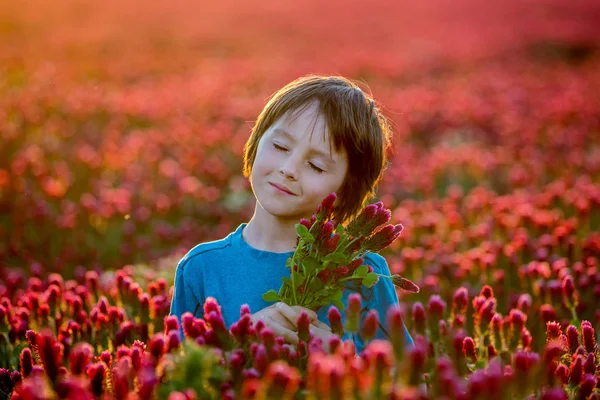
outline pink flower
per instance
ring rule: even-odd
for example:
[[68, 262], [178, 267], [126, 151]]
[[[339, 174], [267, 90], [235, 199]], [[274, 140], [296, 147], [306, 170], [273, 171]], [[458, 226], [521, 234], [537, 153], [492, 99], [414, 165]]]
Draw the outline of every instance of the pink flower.
[[412, 309], [412, 316], [415, 328], [418, 333], [423, 334], [425, 333], [426, 323], [427, 319], [425, 309], [420, 302], [414, 302]]
[[302, 311], [297, 321], [297, 325], [298, 337], [300, 341], [308, 342], [310, 339], [310, 333], [309, 329], [310, 325], [310, 318], [306, 312]]
[[362, 336], [365, 341], [369, 341], [375, 337], [379, 323], [379, 319], [377, 310], [369, 310], [364, 320], [361, 332]]
[[461, 287], [456, 290], [453, 296], [452, 309], [454, 313], [461, 313], [459, 314], [465, 313], [467, 308], [468, 302], [468, 291], [465, 287]]
[[446, 306], [446, 304], [439, 295], [432, 295], [429, 300], [428, 305], [428, 314], [431, 319], [437, 321], [443, 319]]
[[321, 203], [318, 207], [316, 214], [317, 220], [323, 220], [328, 219], [331, 215], [334, 209], [334, 205], [337, 198], [337, 195], [334, 193], [330, 193]]
[[575, 352], [580, 345], [579, 336], [579, 334], [576, 327], [572, 325], [569, 325], [566, 330], [569, 347], [571, 353], [575, 353]]
[[342, 337], [344, 333], [344, 328], [341, 321], [341, 315], [339, 311], [335, 306], [331, 306], [328, 312], [328, 320], [332, 329], [333, 333], [338, 335], [338, 336]]
[[346, 312], [346, 330], [350, 332], [357, 332], [359, 328], [359, 325], [362, 308], [362, 302], [360, 294], [356, 293], [351, 293], [348, 298], [348, 306]]
[[32, 354], [30, 349], [26, 347], [21, 352], [20, 356], [21, 374], [23, 378], [27, 377], [31, 374], [33, 366], [33, 359]]
[[593, 327], [589, 321], [584, 320], [581, 323], [582, 336], [583, 340], [583, 344], [586, 350], [591, 353], [594, 353], [597, 349], [595, 334]]
[[420, 289], [414, 282], [401, 276], [396, 274], [397, 275], [392, 275], [392, 281], [395, 286], [401, 289], [410, 293], [419, 293]]
[[75, 344], [69, 355], [70, 368], [70, 372], [74, 375], [78, 375], [83, 373], [87, 365], [93, 360], [94, 352], [93, 347], [89, 343], [83, 342]]
[[390, 224], [385, 226], [370, 237], [363, 243], [362, 247], [366, 250], [377, 253], [386, 248], [396, 240], [400, 235], [404, 227], [401, 224], [393, 225]]
[[463, 345], [462, 350], [464, 355], [469, 358], [473, 361], [477, 361], [477, 357], [476, 352], [474, 339], [468, 336], [463, 339]]

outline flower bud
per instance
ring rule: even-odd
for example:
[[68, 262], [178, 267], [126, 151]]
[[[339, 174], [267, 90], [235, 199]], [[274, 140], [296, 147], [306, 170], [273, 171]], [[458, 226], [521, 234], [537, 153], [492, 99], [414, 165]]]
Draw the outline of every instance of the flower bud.
[[511, 328], [514, 332], [518, 334], [523, 328], [527, 319], [526, 315], [524, 314], [519, 310], [515, 309], [511, 309], [509, 313], [509, 319], [511, 327]]
[[493, 297], [489, 297], [482, 306], [479, 314], [480, 328], [483, 332], [486, 330], [496, 312], [497, 300]]
[[566, 305], [573, 304], [575, 299], [574, 296], [575, 289], [574, 282], [572, 276], [568, 275], [567, 275], [563, 278], [562, 283], [562, 291], [564, 298]]
[[581, 380], [578, 393], [577, 398], [582, 399], [587, 399], [593, 392], [596, 385], [596, 377], [592, 374], [584, 374]]
[[148, 350], [151, 355], [157, 360], [159, 360], [164, 352], [165, 348], [165, 335], [161, 333], [157, 333], [152, 336], [148, 345]]
[[378, 313], [377, 310], [370, 310], [367, 314], [364, 320], [361, 333], [364, 340], [369, 341], [375, 337], [379, 323]]
[[474, 339], [468, 336], [463, 339], [463, 348], [462, 350], [464, 355], [473, 361], [477, 361], [477, 357], [475, 348], [475, 344]]
[[374, 204], [377, 208], [377, 209], [372, 219], [367, 219], [361, 231], [361, 234], [366, 237], [370, 236], [377, 228], [389, 222], [391, 218], [391, 210], [383, 208], [383, 203], [379, 202]]
[[592, 374], [592, 375], [596, 373], [595, 357], [594, 353], [588, 353], [588, 355], [583, 365], [584, 373]]
[[456, 290], [453, 296], [452, 309], [453, 313], [457, 314], [461, 314], [465, 313], [467, 308], [468, 302], [468, 291], [465, 287], [461, 287]]
[[370, 237], [363, 243], [363, 248], [366, 250], [377, 253], [386, 248], [390, 245], [396, 240], [397, 240], [403, 230], [403, 226], [401, 224], [393, 225], [390, 224], [385, 226]]
[[569, 348], [571, 352], [572, 353], [576, 353], [575, 352], [580, 345], [579, 336], [579, 334], [576, 327], [572, 325], [569, 325], [566, 330]]
[[334, 205], [337, 198], [337, 195], [333, 192], [324, 198], [317, 208], [316, 217], [319, 220], [323, 220], [328, 219], [331, 215], [334, 209]]
[[569, 370], [567, 366], [563, 364], [558, 364], [554, 372], [555, 376], [559, 379], [562, 384], [565, 385], [568, 383], [569, 375]]
[[351, 293], [348, 298], [348, 307], [346, 311], [346, 330], [350, 332], [357, 332], [359, 328], [360, 318], [362, 309], [361, 298], [360, 294], [356, 293]]
[[420, 289], [415, 283], [410, 280], [403, 277], [397, 274], [391, 276], [391, 278], [394, 285], [399, 288], [408, 292], [413, 293], [417, 293], [421, 290]]
[[330, 324], [333, 333], [341, 337], [342, 337], [344, 333], [344, 329], [341, 320], [341, 315], [339, 311], [335, 306], [331, 306], [328, 312], [328, 320]]
[[310, 230], [312, 223], [304, 218], [300, 218], [302, 219], [299, 221], [300, 224], [305, 226], [306, 228]]
[[422, 304], [418, 301], [413, 304], [412, 311], [412, 316], [415, 328], [418, 333], [423, 334], [425, 333], [426, 323], [427, 320], [425, 310]]
[[587, 351], [587, 352], [591, 353], [595, 353], [597, 348], [595, 334], [593, 327], [589, 321], [585, 320], [581, 322], [582, 335], [583, 341], [583, 345]]
[[74, 346], [69, 355], [70, 368], [70, 372], [74, 375], [78, 375], [83, 373], [87, 364], [93, 360], [94, 352], [93, 347], [89, 343], [85, 342], [79, 342]]
[[437, 321], [443, 319], [445, 310], [446, 304], [439, 295], [432, 295], [429, 300], [428, 307], [428, 315], [432, 320]]
[[328, 340], [329, 340], [329, 348], [330, 354], [335, 354], [340, 347], [342, 343], [341, 339], [338, 335], [334, 334], [335, 335], [330, 336]]
[[179, 329], [179, 324], [177, 316], [173, 315], [170, 315], [164, 318], [164, 334], [168, 334], [171, 330], [175, 330], [178, 331]]
[[302, 311], [299, 316], [297, 321], [298, 337], [300, 341], [308, 342], [310, 339], [310, 325], [311, 321], [310, 318], [306, 312]]
[[23, 378], [27, 377], [31, 374], [33, 366], [33, 357], [30, 349], [26, 347], [21, 351], [20, 357], [21, 373], [21, 374]]
[[167, 347], [166, 351], [171, 352], [178, 349], [181, 344], [178, 327], [177, 330], [172, 330], [168, 333], [167, 338]]
[[571, 364], [569, 381], [571, 385], [576, 386], [580, 383], [584, 372], [583, 367], [584, 360], [583, 356], [577, 356], [572, 362]]
[[376, 204], [371, 204], [362, 209], [358, 216], [351, 221], [348, 225], [346, 230], [349, 235], [355, 237], [359, 236], [364, 227], [366, 223], [374, 218], [379, 208]]
[[211, 311], [217, 313], [219, 316], [221, 313], [221, 308], [215, 298], [211, 297], [207, 297], [204, 304], [203, 308], [204, 312], [204, 318], [206, 321], [208, 316]]
[[481, 290], [479, 294], [487, 299], [494, 297], [493, 290], [489, 285], [484, 285]]
[[86, 371], [90, 380], [90, 390], [96, 397], [100, 397], [103, 393], [103, 386], [104, 378], [106, 371], [106, 367], [103, 363], [99, 362], [93, 364], [88, 367]]
[[259, 344], [256, 349], [256, 353], [254, 355], [254, 368], [258, 371], [260, 375], [263, 375], [266, 370], [268, 366], [269, 362], [267, 355], [267, 351], [263, 345]]

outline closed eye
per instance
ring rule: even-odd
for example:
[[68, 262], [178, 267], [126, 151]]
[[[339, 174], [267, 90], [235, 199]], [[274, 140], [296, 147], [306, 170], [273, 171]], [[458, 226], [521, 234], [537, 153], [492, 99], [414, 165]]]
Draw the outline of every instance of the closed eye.
[[324, 170], [318, 167], [312, 163], [309, 163], [310, 167], [318, 173], [320, 174], [324, 172]]
[[273, 146], [276, 150], [281, 151], [287, 151], [287, 149], [275, 143], [273, 143]]

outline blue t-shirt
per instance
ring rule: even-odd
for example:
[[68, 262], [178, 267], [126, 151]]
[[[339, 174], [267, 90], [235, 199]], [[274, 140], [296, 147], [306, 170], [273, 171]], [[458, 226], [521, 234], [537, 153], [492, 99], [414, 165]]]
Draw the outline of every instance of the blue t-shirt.
[[[195, 317], [203, 316], [203, 305], [207, 297], [214, 297], [221, 307], [222, 314], [227, 327], [240, 318], [240, 306], [248, 304], [252, 314], [272, 304], [262, 300], [262, 294], [271, 289], [278, 291], [282, 277], [289, 277], [290, 272], [284, 263], [293, 252], [278, 253], [260, 250], [252, 247], [242, 238], [242, 231], [247, 223], [243, 223], [233, 232], [223, 239], [199, 244], [190, 250], [179, 262], [176, 270], [173, 299], [171, 304], [170, 315], [175, 315], [180, 319], [185, 312], [196, 312]], [[354, 286], [343, 292], [342, 302], [347, 306], [349, 294], [358, 292], [362, 295], [363, 317], [371, 308], [378, 311], [380, 320], [384, 326], [387, 308], [398, 303], [398, 298], [393, 284], [389, 279], [382, 278], [371, 288]], [[390, 275], [387, 263], [381, 255], [370, 253], [365, 258], [365, 264], [371, 265], [376, 273]], [[358, 353], [364, 349], [364, 343], [359, 334], [354, 334], [351, 338], [347, 332], [341, 340], [353, 339]], [[320, 321], [329, 324], [327, 316], [330, 307], [322, 307], [316, 312]], [[404, 330], [407, 346], [413, 346], [413, 341], [405, 326]], [[384, 332], [378, 328], [375, 338], [386, 339]], [[341, 312], [344, 322], [345, 313]]]

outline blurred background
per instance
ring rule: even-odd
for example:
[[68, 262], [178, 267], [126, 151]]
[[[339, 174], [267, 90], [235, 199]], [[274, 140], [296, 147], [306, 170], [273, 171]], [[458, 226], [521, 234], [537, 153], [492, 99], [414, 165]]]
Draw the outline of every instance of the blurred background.
[[[395, 137], [392, 160], [378, 195], [406, 227], [402, 240], [389, 253], [390, 264], [398, 271], [407, 270], [406, 259], [440, 260], [441, 256], [474, 249], [472, 238], [504, 223], [510, 228], [533, 221], [539, 193], [567, 193], [564, 220], [596, 207], [600, 163], [600, 2], [589, 0], [512, 0], [492, 3], [473, 0], [387, 1], [199, 1], [63, 0], [56, 1], [5, 2], [0, 9], [0, 274], [2, 294], [28, 276], [43, 276], [52, 271], [81, 278], [85, 271], [137, 266], [145, 273], [164, 274], [171, 282], [177, 258], [199, 242], [221, 238], [250, 216], [255, 202], [241, 171], [242, 148], [255, 119], [271, 94], [289, 81], [306, 74], [340, 74], [357, 81], [376, 98], [394, 125]], [[447, 199], [464, 199], [460, 210], [445, 209]], [[588, 231], [598, 227], [597, 215], [589, 220]], [[426, 272], [414, 272], [413, 277], [424, 282]]]

